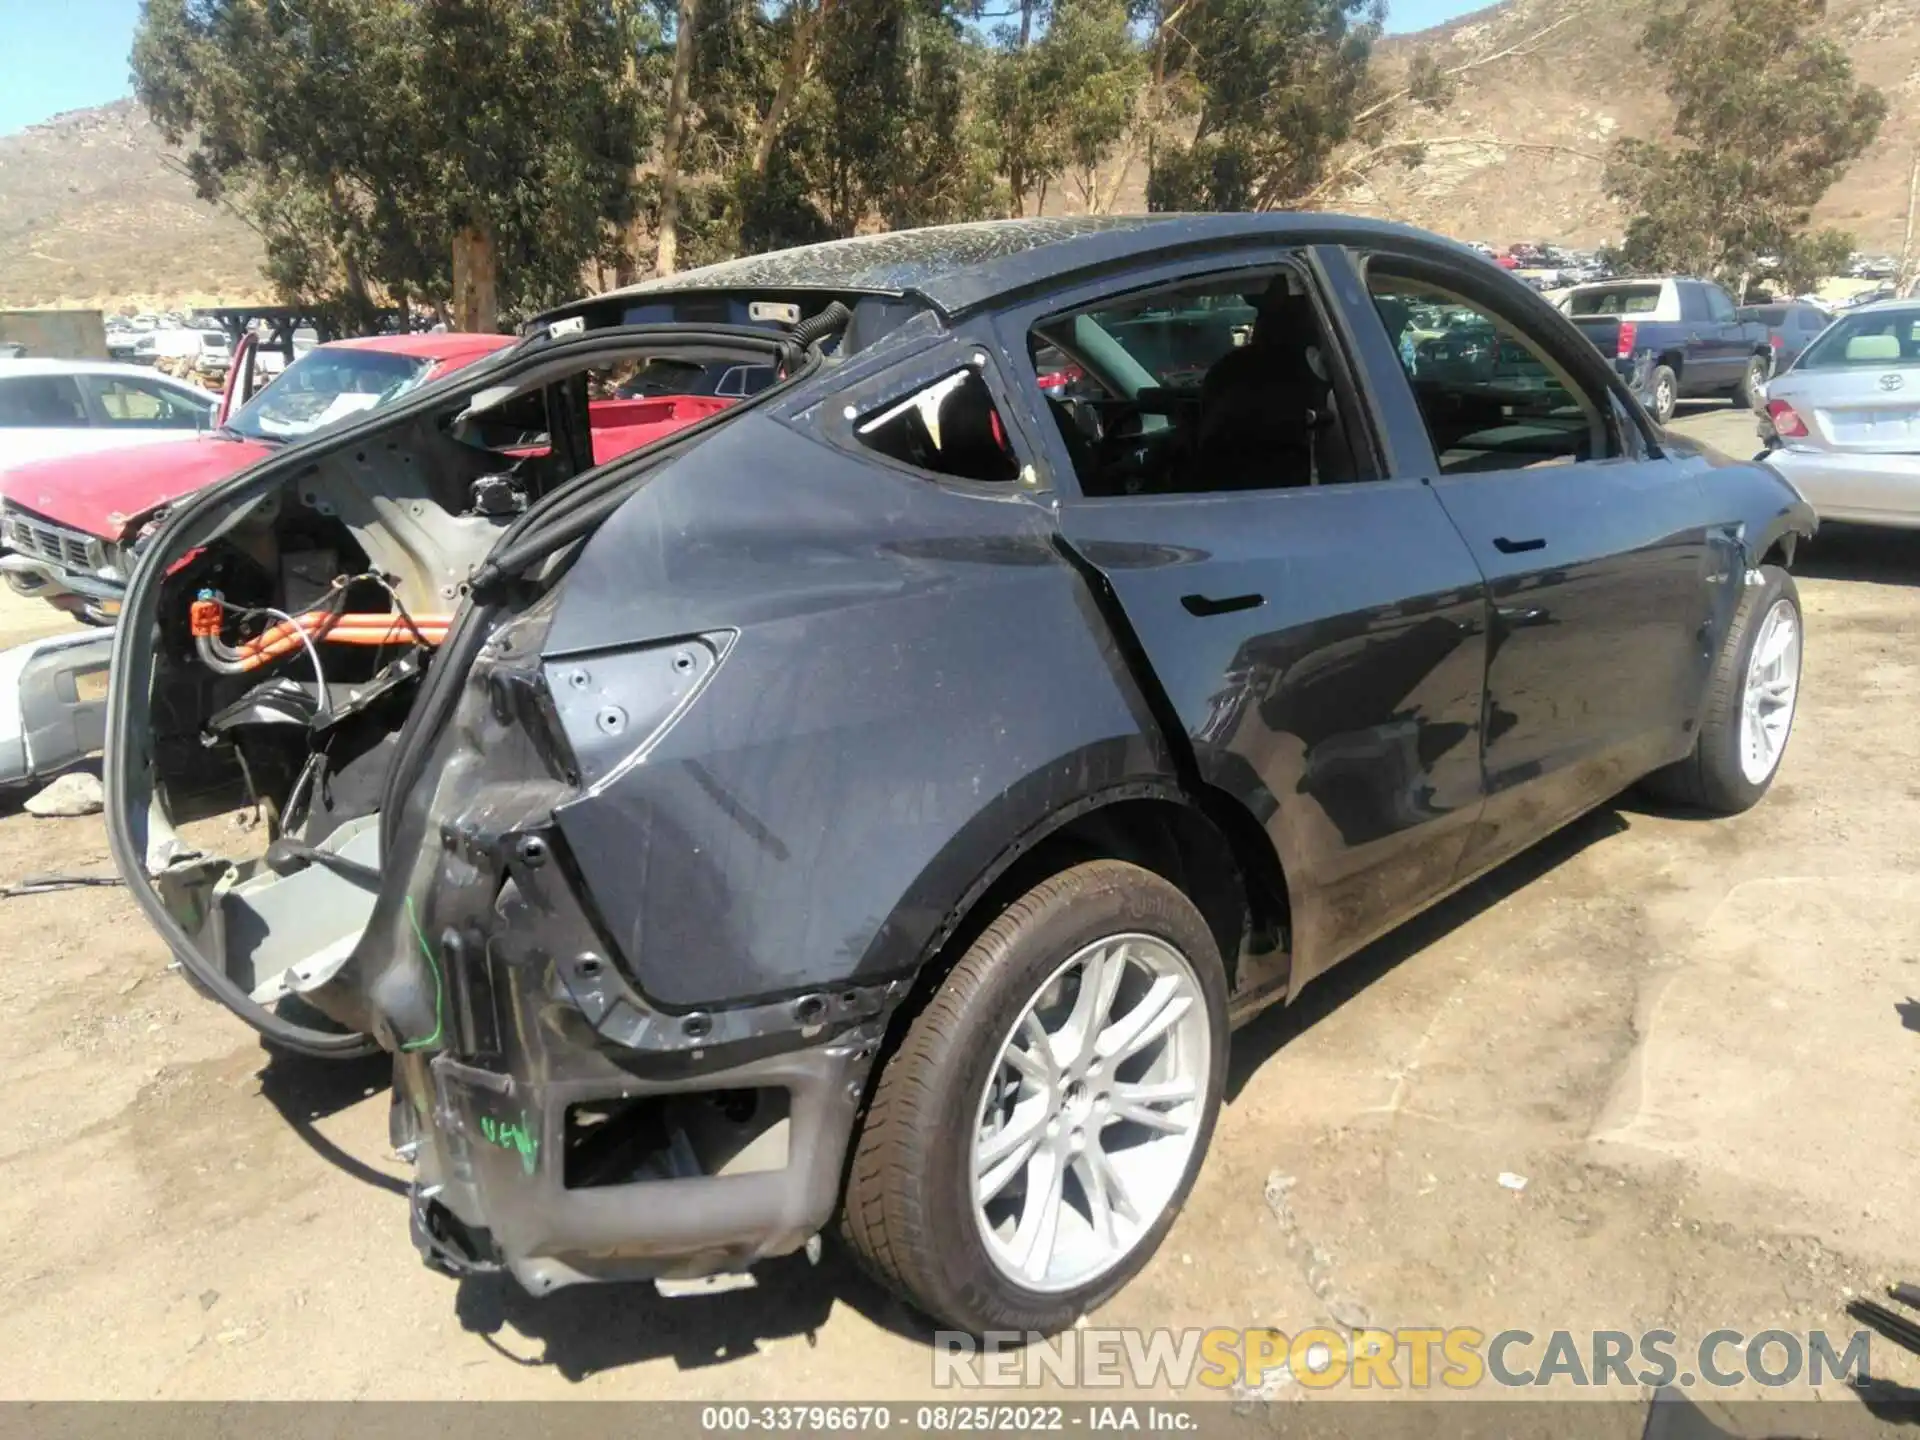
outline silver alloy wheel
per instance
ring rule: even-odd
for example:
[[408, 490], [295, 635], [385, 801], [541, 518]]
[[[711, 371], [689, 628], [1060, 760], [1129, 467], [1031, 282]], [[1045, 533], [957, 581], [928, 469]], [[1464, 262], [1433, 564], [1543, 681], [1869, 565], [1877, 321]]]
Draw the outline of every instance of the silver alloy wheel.
[[1213, 1067], [1210, 1020], [1201, 986], [1188, 958], [1162, 938], [1127, 932], [1089, 944], [1061, 965], [1036, 992], [1004, 1039], [979, 1101], [970, 1170], [974, 1216], [988, 1254], [1001, 1273], [1029, 1291], [1059, 1293], [1087, 1284], [1121, 1265], [1158, 1221], [1181, 1185], [1198, 1139]]
[[1654, 410], [1656, 418], [1664, 421], [1670, 417], [1676, 405], [1677, 397], [1674, 384], [1670, 379], [1663, 378], [1657, 382], [1654, 394]]
[[1783, 596], [1775, 601], [1762, 620], [1751, 652], [1743, 693], [1739, 738], [1741, 771], [1750, 785], [1766, 782], [1778, 764], [1789, 737], [1797, 698], [1801, 644], [1797, 612], [1792, 602]]

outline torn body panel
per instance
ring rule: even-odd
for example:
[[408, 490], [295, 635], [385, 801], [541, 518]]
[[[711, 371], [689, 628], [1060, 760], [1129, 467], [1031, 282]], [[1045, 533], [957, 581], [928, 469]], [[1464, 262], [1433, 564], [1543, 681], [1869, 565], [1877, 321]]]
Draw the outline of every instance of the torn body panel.
[[[329, 990], [370, 999], [366, 1021], [390, 1048], [441, 1057], [400, 1067], [405, 1103], [442, 1117], [421, 1139], [423, 1174], [447, 1177], [417, 1220], [440, 1264], [505, 1262], [535, 1291], [585, 1276], [703, 1274], [797, 1247], [829, 1218], [853, 1108], [888, 1020], [976, 887], [1055, 814], [1116, 787], [1175, 784], [1173, 763], [1077, 575], [1052, 546], [1048, 514], [1030, 501], [963, 494], [859, 466], [769, 417], [748, 416], [662, 467], [597, 534], [552, 594], [493, 633], [427, 766], [434, 790], [398, 850], [416, 857], [406, 892]], [[790, 1162], [777, 1174], [688, 1173], [666, 1207], [659, 1180], [635, 1180], [582, 1193], [562, 1181], [577, 1106], [629, 1106], [653, 1095], [775, 1090], [788, 1120]], [[503, 1155], [484, 1129], [507, 1098], [531, 1152]], [[633, 1160], [642, 1171], [670, 1148], [665, 1138]], [[796, 565], [821, 581], [795, 588]]]
[[[140, 792], [148, 766], [160, 783], [126, 838], [183, 948], [219, 964], [219, 998], [295, 1006], [339, 1026], [338, 1054], [368, 1038], [397, 1055], [396, 1128], [419, 1166], [415, 1235], [449, 1269], [507, 1265], [535, 1291], [584, 1278], [729, 1270], [799, 1246], [829, 1218], [855, 1107], [882, 1037], [912, 979], [983, 887], [1055, 821], [1103, 795], [1177, 790], [1177, 766], [1079, 574], [1058, 548], [1051, 509], [1027, 493], [938, 485], [850, 452], [812, 427], [807, 388], [711, 420], [703, 436], [633, 460], [623, 499], [578, 544], [460, 608], [483, 557], [509, 548], [525, 522], [459, 500], [493, 477], [520, 480], [543, 463], [458, 443], [473, 413], [510, 404], [554, 365], [484, 384], [465, 406], [406, 409], [284, 474], [185, 511], [157, 555], [197, 557], [169, 578], [143, 569], [133, 601], [160, 605], [159, 658], [135, 651], [123, 675], [192, 689], [177, 707], [196, 722], [123, 737], [110, 769], [118, 797]], [[215, 738], [243, 758], [295, 747], [275, 768], [240, 767], [280, 801], [288, 832], [245, 860], [207, 851], [176, 828], [182, 749]], [[447, 665], [444, 721], [419, 722], [421, 668]], [[408, 723], [421, 727], [414, 779], [386, 806]], [[288, 538], [329, 539], [340, 558], [317, 568]], [[302, 598], [285, 582], [291, 574], [350, 575]], [[198, 667], [179, 649], [181, 608], [192, 609]], [[339, 644], [364, 628], [401, 653], [376, 667], [384, 648]], [[262, 617], [252, 640], [230, 634], [234, 612]], [[266, 594], [248, 592], [242, 570], [279, 578]], [[325, 689], [347, 650], [362, 669]]]
[[[769, 359], [782, 353], [775, 339], [673, 330], [636, 340], [618, 335], [520, 349], [418, 393], [365, 421], [296, 446], [182, 506], [139, 569], [116, 644], [108, 777], [116, 856], [195, 981], [280, 1043], [327, 1054], [365, 1047], [367, 1037], [314, 1018], [311, 1001], [296, 1005], [301, 1022], [280, 1023], [264, 1006], [326, 986], [360, 938], [349, 918], [365, 916], [383, 870], [380, 813], [401, 729], [476, 568], [540, 503], [595, 469], [584, 370], [653, 348]], [[230, 835], [205, 846], [192, 822], [242, 804], [253, 808], [270, 843], [233, 855]], [[727, 418], [695, 406], [692, 429]], [[645, 448], [608, 469], [646, 468]]]

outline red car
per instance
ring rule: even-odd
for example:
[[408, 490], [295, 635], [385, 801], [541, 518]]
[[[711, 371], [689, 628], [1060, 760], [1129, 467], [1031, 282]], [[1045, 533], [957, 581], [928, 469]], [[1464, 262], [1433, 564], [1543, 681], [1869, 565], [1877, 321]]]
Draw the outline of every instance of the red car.
[[244, 344], [232, 367], [216, 430], [190, 440], [34, 462], [0, 474], [0, 572], [20, 594], [37, 596], [92, 623], [110, 623], [131, 569], [132, 552], [144, 532], [177, 500], [269, 456], [277, 447], [347, 415], [374, 407], [514, 343], [510, 335], [441, 333], [349, 339], [322, 345], [308, 352], [229, 415], [246, 370]]
[[[518, 337], [492, 334], [436, 333], [341, 340], [311, 350], [254, 393], [249, 340], [237, 348], [214, 430], [192, 439], [31, 463], [0, 474], [0, 575], [20, 594], [36, 596], [94, 625], [112, 625], [138, 554], [177, 501], [272, 456], [280, 446], [375, 407], [517, 343]], [[0, 785], [37, 778], [83, 757], [101, 745], [110, 633], [56, 635], [0, 652]], [[716, 394], [594, 398], [588, 408], [593, 460], [599, 465], [724, 409], [738, 396]], [[478, 437], [476, 442], [519, 460], [541, 455], [548, 443], [543, 412], [525, 416], [525, 428]]]

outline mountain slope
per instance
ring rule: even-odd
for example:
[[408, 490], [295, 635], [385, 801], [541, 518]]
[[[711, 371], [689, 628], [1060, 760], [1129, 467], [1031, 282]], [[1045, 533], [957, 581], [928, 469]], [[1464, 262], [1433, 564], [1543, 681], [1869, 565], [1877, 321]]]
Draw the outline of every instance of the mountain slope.
[[40, 125], [0, 138], [0, 307], [57, 304], [112, 308], [124, 303], [177, 305], [231, 302], [264, 297], [267, 290], [259, 274], [263, 250], [253, 231], [229, 212], [198, 200], [189, 180], [165, 163], [169, 152], [156, 128], [134, 101], [125, 100], [103, 107], [66, 113]]
[[[1664, 134], [1671, 112], [1660, 82], [1635, 45], [1658, 0], [1510, 0], [1440, 28], [1389, 42], [1389, 59], [1420, 43], [1434, 44], [1447, 64], [1498, 51], [1555, 27], [1522, 53], [1462, 76], [1455, 105], [1445, 114], [1420, 116], [1403, 134], [1523, 142], [1537, 150], [1459, 143], [1434, 146], [1416, 168], [1390, 167], [1345, 199], [1343, 208], [1391, 216], [1467, 238], [1501, 241], [1544, 239], [1584, 245], [1619, 237], [1624, 218], [1598, 188], [1605, 149], [1618, 134], [1648, 137]], [[1864, 250], [1897, 251], [1905, 222], [1913, 147], [1920, 142], [1920, 7], [1909, 0], [1831, 0], [1828, 27], [1850, 53], [1859, 77], [1886, 90], [1892, 110], [1873, 149], [1829, 191], [1818, 218], [1854, 231]]]

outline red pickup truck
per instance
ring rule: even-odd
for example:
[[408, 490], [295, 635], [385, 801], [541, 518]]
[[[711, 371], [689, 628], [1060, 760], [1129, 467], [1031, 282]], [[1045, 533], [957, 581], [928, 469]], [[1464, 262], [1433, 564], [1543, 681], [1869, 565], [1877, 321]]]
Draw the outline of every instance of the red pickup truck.
[[[0, 572], [16, 592], [40, 598], [93, 625], [111, 626], [138, 554], [178, 500], [269, 457], [276, 449], [353, 414], [383, 404], [518, 342], [513, 336], [451, 332], [347, 339], [311, 349], [254, 394], [249, 341], [237, 348], [214, 430], [193, 439], [31, 463], [0, 473]], [[0, 653], [0, 784], [36, 778], [99, 748], [110, 638], [105, 632], [60, 635]], [[593, 399], [588, 410], [594, 458], [603, 464], [723, 409], [738, 397], [707, 394], [665, 394]], [[546, 442], [536, 427], [502, 447], [510, 454], [536, 453]]]
[[383, 403], [514, 343], [509, 335], [442, 333], [342, 340], [316, 347], [250, 398], [243, 394], [245, 363], [234, 363], [215, 429], [195, 438], [146, 447], [38, 461], [0, 473], [0, 570], [16, 592], [41, 598], [93, 624], [111, 623], [140, 538], [178, 499], [237, 472], [325, 424]]

